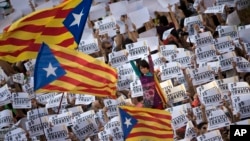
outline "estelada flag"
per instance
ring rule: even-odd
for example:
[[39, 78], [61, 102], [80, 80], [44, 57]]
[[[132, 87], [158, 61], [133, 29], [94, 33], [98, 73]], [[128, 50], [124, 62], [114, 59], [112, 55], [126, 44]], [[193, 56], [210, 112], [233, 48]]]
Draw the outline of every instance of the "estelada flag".
[[12, 62], [22, 61], [28, 59], [33, 59], [37, 57], [37, 54], [43, 42], [47, 44], [53, 45], [58, 45], [62, 47], [66, 47], [72, 49], [77, 47], [80, 41], [81, 37], [87, 18], [92, 2], [92, 0], [69, 0], [53, 8], [48, 9], [34, 12], [22, 18], [14, 23], [9, 27], [6, 30], [0, 37], [0, 59], [5, 61]]

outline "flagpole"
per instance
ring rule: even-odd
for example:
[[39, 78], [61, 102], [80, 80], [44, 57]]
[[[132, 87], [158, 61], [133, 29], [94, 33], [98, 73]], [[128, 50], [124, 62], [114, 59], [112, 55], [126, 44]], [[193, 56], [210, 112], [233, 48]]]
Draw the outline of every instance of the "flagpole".
[[62, 102], [64, 95], [64, 93], [63, 93], [60, 101], [57, 114], [59, 114], [61, 107]]

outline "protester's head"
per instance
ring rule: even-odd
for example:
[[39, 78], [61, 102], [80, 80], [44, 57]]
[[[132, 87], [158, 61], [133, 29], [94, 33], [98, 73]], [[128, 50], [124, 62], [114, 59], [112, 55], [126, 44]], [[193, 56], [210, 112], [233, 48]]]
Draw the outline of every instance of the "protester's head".
[[207, 132], [208, 124], [207, 122], [202, 122], [198, 124], [197, 127], [200, 134], [203, 134]]
[[107, 42], [106, 40], [102, 42], [102, 49], [103, 49], [106, 54], [107, 52], [107, 54], [112, 52], [112, 45], [108, 40]]
[[149, 71], [150, 66], [149, 65], [147, 61], [145, 60], [141, 60], [139, 64], [139, 68], [142, 74], [144, 75], [148, 73]]
[[247, 82], [250, 86], [250, 73], [248, 73], [244, 75], [244, 81]]

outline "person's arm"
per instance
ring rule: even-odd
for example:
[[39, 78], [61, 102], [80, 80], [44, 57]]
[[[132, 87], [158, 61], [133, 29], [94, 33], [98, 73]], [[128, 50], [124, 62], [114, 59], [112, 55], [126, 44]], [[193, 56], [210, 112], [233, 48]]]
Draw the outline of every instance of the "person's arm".
[[154, 65], [152, 59], [151, 53], [150, 52], [150, 48], [149, 51], [148, 59], [149, 63], [149, 70], [153, 75], [154, 71]]
[[138, 68], [135, 64], [133, 60], [131, 60], [130, 63], [132, 67], [135, 72], [135, 73], [138, 77], [142, 76], [140, 74], [140, 72]]

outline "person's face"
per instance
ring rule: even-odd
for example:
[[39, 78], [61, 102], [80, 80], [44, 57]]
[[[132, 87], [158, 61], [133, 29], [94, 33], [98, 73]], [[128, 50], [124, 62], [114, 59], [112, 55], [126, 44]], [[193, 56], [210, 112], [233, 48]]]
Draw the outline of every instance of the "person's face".
[[105, 43], [104, 45], [104, 49], [106, 53], [111, 53], [112, 51], [112, 47], [111, 43], [107, 42], [109, 43]]
[[205, 126], [204, 124], [200, 130], [201, 134], [203, 134], [207, 132], [207, 129], [208, 125], [206, 123]]
[[145, 67], [140, 66], [140, 70], [144, 75], [148, 73], [149, 71], [149, 69]]

